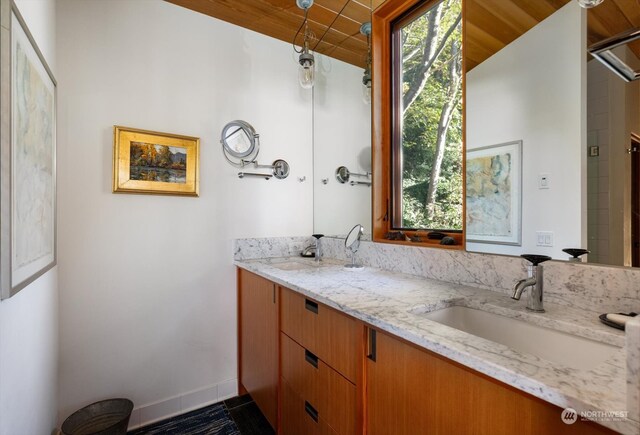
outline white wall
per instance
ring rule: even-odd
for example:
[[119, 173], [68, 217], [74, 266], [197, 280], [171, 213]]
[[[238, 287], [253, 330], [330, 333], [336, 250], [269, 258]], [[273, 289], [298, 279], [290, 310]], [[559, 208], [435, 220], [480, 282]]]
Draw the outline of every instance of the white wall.
[[[11, 298], [0, 302], [0, 435], [27, 435], [52, 433], [56, 425], [57, 408], [58, 332], [58, 301], [57, 268], [54, 268]], [[55, 0], [14, 0], [52, 71], [56, 75], [55, 24]]]
[[[563, 259], [568, 256], [560, 251], [568, 247], [586, 247], [586, 157], [583, 151], [586, 146], [586, 109], [582, 105], [586, 95], [586, 64], [585, 59], [586, 15], [576, 2], [571, 2], [564, 7], [468, 73], [467, 78], [467, 131], [467, 150], [517, 140], [523, 140], [523, 151], [522, 246], [508, 246], [473, 243], [467, 243], [467, 250], [517, 255], [524, 253], [537, 253]], [[551, 248], [536, 246], [536, 231], [553, 231], [555, 245]], [[538, 176], [542, 173], [550, 173], [551, 187], [545, 191], [538, 188]]]
[[[351, 172], [364, 173], [371, 171], [371, 105], [363, 103], [362, 94], [362, 83], [363, 69], [322, 55], [317, 55], [317, 81], [314, 91], [314, 232], [329, 235], [344, 235], [356, 224], [361, 223], [365, 228], [365, 232], [371, 233], [371, 188], [364, 186], [353, 186], [339, 183], [335, 177], [335, 171], [340, 166], [346, 166]], [[368, 179], [354, 176], [352, 180], [366, 181]], [[322, 183], [321, 179], [328, 179], [327, 185]]]
[[[297, 86], [297, 65], [290, 45], [158, 0], [58, 0], [59, 107], [59, 240], [61, 356], [60, 418], [88, 402], [111, 396], [130, 396], [138, 410], [132, 417], [132, 427], [234, 393], [236, 373], [236, 305], [235, 272], [232, 262], [232, 238], [312, 234], [312, 93]], [[200, 198], [120, 194], [111, 193], [113, 124], [201, 137]], [[224, 162], [218, 137], [225, 122], [242, 118], [254, 126], [261, 137], [261, 164], [283, 157], [291, 166], [291, 175], [285, 180], [237, 179], [237, 169]]]

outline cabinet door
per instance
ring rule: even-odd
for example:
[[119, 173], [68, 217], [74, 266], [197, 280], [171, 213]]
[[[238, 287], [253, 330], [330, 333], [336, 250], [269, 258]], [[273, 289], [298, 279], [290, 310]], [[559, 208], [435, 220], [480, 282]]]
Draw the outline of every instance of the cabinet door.
[[275, 284], [263, 278], [241, 269], [238, 276], [239, 330], [239, 374], [241, 386], [248, 391], [272, 427], [276, 428], [277, 418], [278, 357], [278, 304]]
[[374, 334], [369, 330], [368, 355], [367, 359], [366, 418], [369, 435], [458, 434], [494, 435], [507, 434], [531, 435], [548, 434], [574, 434], [579, 435], [613, 433], [607, 429], [594, 423], [579, 421], [571, 425], [562, 423], [560, 408], [531, 396], [432, 353], [418, 348], [379, 331]]
[[409, 346], [383, 333], [370, 329], [369, 334], [368, 354], [366, 361], [367, 378], [366, 397], [366, 423], [368, 435], [378, 435], [436, 433], [427, 431], [428, 421], [434, 418], [433, 408], [435, 403], [430, 393], [429, 377], [429, 368]]

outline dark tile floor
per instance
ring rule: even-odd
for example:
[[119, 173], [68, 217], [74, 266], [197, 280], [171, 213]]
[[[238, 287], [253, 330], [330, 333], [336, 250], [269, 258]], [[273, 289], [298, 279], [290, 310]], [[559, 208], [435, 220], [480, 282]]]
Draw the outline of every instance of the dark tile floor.
[[231, 417], [233, 419], [242, 435], [275, 435], [275, 433], [249, 394], [237, 397], [223, 401]]
[[249, 395], [245, 395], [226, 400], [222, 402], [181, 415], [129, 432], [129, 435], [236, 435], [275, 435], [274, 431], [255, 403]]

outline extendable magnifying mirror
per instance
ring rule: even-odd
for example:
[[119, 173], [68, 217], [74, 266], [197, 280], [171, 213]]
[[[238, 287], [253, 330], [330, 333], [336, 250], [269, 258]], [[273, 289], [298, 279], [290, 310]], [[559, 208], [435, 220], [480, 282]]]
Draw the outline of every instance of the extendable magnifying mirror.
[[351, 173], [350, 172], [346, 166], [341, 166], [336, 169], [335, 176], [338, 182], [342, 183], [343, 184], [348, 182], [350, 178]]
[[225, 157], [233, 166], [241, 167], [248, 163], [254, 162], [259, 152], [259, 136], [250, 124], [241, 120], [236, 120], [230, 122], [224, 126], [221, 135], [221, 142]]
[[352, 176], [361, 177], [365, 178], [370, 179], [370, 173], [356, 173], [352, 172], [345, 166], [341, 166], [336, 169], [335, 176], [338, 182], [342, 184], [348, 183], [352, 185], [363, 185], [370, 186], [372, 182], [368, 181], [362, 181], [350, 180]]
[[259, 140], [259, 136], [254, 129], [248, 122], [240, 120], [235, 120], [226, 124], [222, 130], [220, 143], [221, 141], [224, 156], [227, 161], [232, 165], [239, 168], [243, 168], [247, 165], [252, 164], [255, 169], [270, 169], [272, 173], [239, 172], [237, 177], [242, 178], [248, 177], [258, 177], [268, 180], [274, 177], [278, 179], [284, 179], [288, 177], [290, 172], [289, 164], [284, 159], [277, 159], [270, 165], [260, 165], [257, 161], [257, 157], [260, 149]]

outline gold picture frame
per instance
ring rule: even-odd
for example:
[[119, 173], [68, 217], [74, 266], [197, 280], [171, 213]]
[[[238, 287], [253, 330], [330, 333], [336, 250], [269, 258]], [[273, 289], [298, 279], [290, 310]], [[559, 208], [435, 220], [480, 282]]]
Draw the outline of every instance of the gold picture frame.
[[118, 126], [114, 127], [113, 193], [122, 193], [155, 194], [172, 195], [199, 196], [199, 138], [144, 130]]

